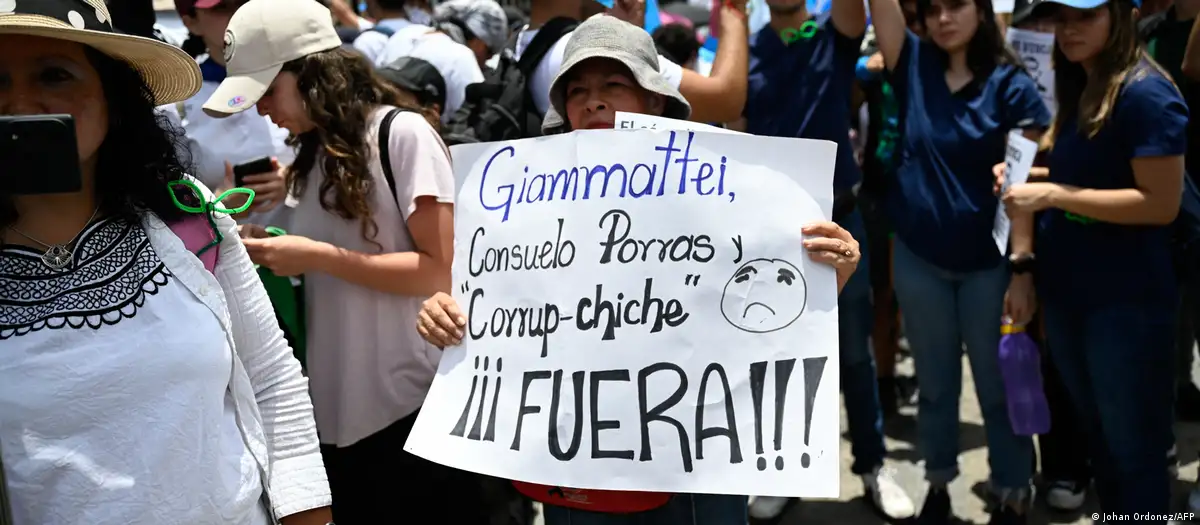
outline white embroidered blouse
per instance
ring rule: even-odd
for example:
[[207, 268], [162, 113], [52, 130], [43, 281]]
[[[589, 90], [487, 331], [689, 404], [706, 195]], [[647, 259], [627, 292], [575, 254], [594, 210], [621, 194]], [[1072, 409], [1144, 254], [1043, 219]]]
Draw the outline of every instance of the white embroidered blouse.
[[[117, 219], [96, 221], [79, 237], [72, 266], [56, 273], [40, 262], [39, 252], [16, 246], [0, 246], [0, 451], [16, 522], [48, 525], [90, 523], [221, 525], [266, 525], [271, 519], [330, 504], [331, 499], [317, 439], [307, 381], [279, 329], [268, 298], [228, 216], [217, 219], [224, 236], [216, 269], [211, 274], [159, 218], [147, 214], [139, 225]], [[271, 508], [261, 504], [265, 488]]]

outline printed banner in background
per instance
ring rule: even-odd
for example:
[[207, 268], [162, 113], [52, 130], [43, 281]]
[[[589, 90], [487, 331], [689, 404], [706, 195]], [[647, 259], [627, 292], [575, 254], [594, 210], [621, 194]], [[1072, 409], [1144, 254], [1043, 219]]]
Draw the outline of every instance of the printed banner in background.
[[[770, 13], [765, 0], [748, 0], [747, 5], [749, 30], [751, 34], [766, 26], [770, 21]], [[710, 7], [710, 17], [709, 30], [711, 35], [719, 35], [719, 19], [720, 7], [724, 2], [724, 0], [712, 0]], [[814, 5], [823, 2], [827, 4], [832, 0], [807, 0], [811, 12]]]
[[801, 225], [830, 217], [836, 145], [831, 142], [690, 131], [637, 129], [588, 131], [507, 142], [452, 147], [459, 186], [455, 214], [454, 296], [469, 318], [463, 345], [446, 349], [437, 375], [405, 449], [431, 461], [497, 477], [554, 486], [591, 489], [837, 497], [839, 489], [839, 375], [836, 277], [831, 267], [813, 262], [802, 246]]
[[1052, 55], [1055, 43], [1053, 33], [1044, 33], [1013, 28], [1008, 28], [1005, 33], [1009, 44], [1022, 60], [1026, 69], [1036, 82], [1040, 95], [1052, 114], [1056, 112], [1057, 105], [1054, 93], [1054, 72], [1052, 62]]

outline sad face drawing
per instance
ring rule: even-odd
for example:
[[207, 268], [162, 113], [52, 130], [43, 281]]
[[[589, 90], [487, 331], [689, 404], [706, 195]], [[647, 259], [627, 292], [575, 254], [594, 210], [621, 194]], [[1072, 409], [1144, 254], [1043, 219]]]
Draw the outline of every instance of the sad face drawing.
[[780, 259], [755, 259], [746, 262], [737, 269], [724, 288], [721, 300], [721, 312], [730, 324], [743, 331], [754, 333], [766, 333], [785, 328], [798, 319], [806, 306], [807, 286], [802, 274], [793, 264]]

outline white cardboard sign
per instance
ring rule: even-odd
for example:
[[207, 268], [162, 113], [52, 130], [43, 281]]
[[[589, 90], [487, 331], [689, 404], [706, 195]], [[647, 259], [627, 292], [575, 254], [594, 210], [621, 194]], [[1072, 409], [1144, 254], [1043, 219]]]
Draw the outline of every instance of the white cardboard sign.
[[812, 261], [802, 245], [801, 225], [830, 217], [836, 146], [833, 142], [670, 130], [601, 130], [506, 142], [452, 147], [460, 190], [456, 203], [453, 294], [469, 318], [463, 344], [447, 350], [405, 450], [441, 464], [503, 478], [571, 488], [821, 497], [839, 496], [839, 375], [836, 277], [832, 267]]

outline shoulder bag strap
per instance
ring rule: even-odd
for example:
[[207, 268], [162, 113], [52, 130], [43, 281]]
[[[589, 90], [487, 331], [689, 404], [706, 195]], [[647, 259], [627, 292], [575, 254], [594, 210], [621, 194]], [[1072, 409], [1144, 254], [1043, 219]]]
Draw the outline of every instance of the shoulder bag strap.
[[539, 30], [523, 53], [517, 65], [521, 72], [527, 77], [531, 74], [544, 57], [554, 46], [562, 38], [576, 26], [577, 22], [573, 19], [560, 17], [552, 19], [543, 26]]

